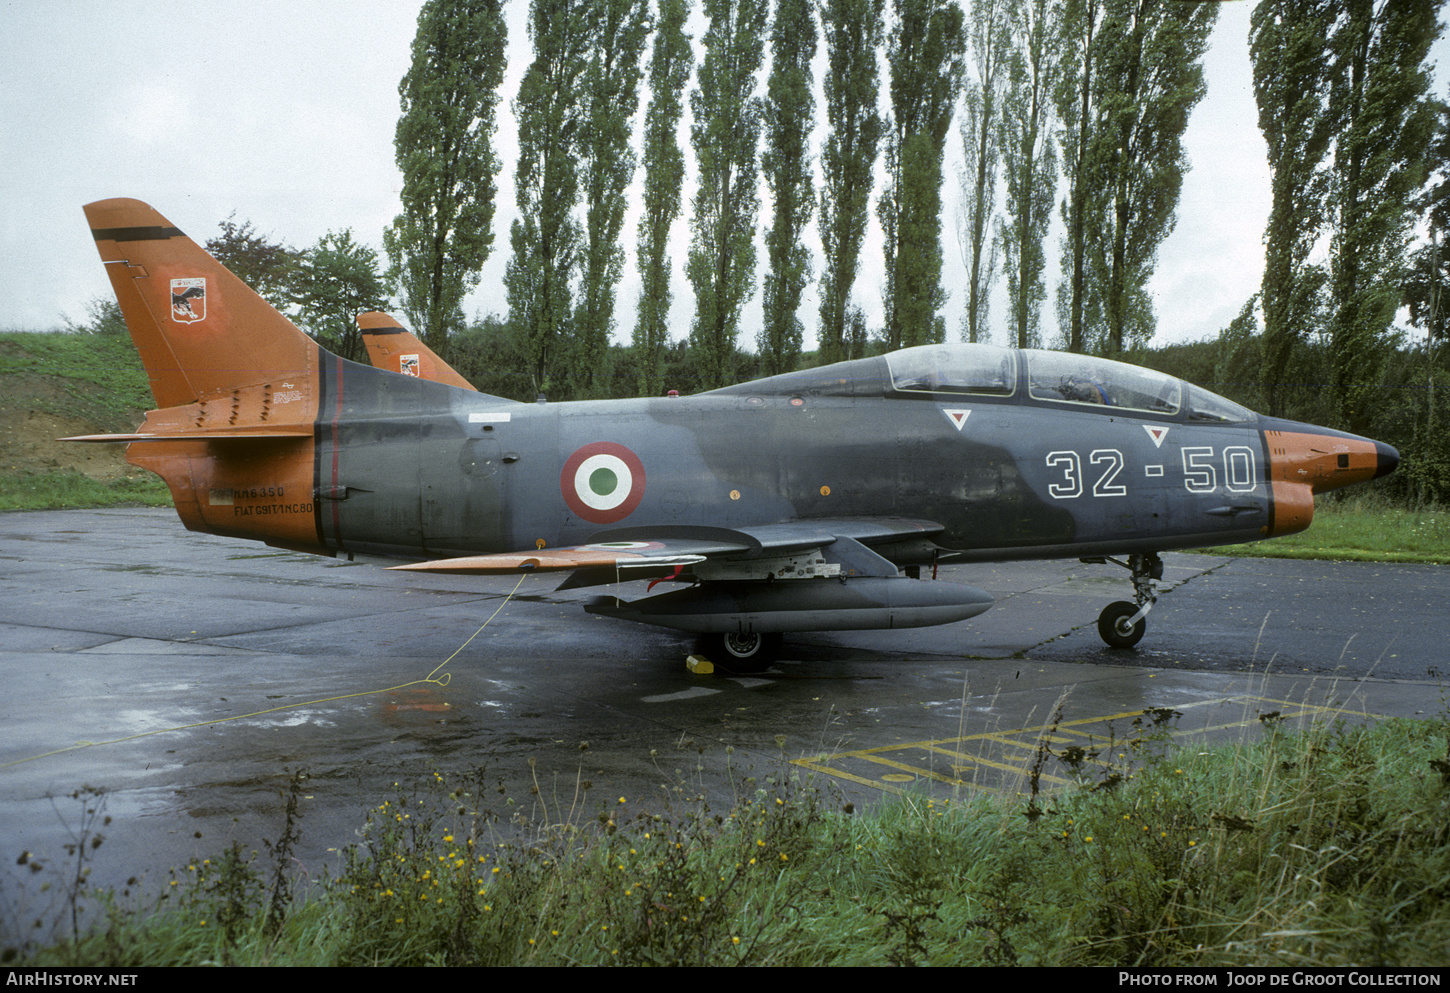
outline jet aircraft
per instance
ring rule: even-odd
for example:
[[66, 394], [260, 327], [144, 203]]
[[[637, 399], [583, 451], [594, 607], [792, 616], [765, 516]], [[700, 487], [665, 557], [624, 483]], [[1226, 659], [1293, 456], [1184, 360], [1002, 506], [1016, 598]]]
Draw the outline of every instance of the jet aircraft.
[[794, 372], [686, 397], [528, 404], [341, 359], [323, 350], [150, 206], [116, 198], [84, 208], [158, 405], [135, 433], [71, 439], [128, 442], [127, 460], [164, 478], [186, 528], [332, 556], [376, 555], [409, 561], [401, 569], [460, 574], [567, 571], [561, 590], [652, 578], [674, 588], [631, 600], [601, 595], [584, 606], [593, 613], [698, 633], [715, 659], [741, 670], [766, 664], [784, 632], [925, 626], [968, 619], [990, 608], [992, 596], [970, 586], [918, 578], [941, 563], [1067, 558], [1122, 565], [1131, 573], [1135, 599], [1107, 605], [1098, 628], [1108, 645], [1131, 648], [1143, 636], [1165, 550], [1243, 542], [1298, 532], [1312, 521], [1314, 494], [1391, 473], [1399, 459], [1391, 446], [1334, 430], [1262, 416], [1195, 385], [1147, 369], [1080, 355], [979, 345], [930, 345]]

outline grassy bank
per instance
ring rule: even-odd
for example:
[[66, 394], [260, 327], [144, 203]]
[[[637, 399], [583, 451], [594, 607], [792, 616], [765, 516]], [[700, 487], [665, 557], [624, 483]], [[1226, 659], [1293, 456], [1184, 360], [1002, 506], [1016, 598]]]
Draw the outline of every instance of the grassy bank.
[[1450, 510], [1435, 507], [1416, 509], [1397, 506], [1375, 496], [1350, 496], [1339, 500], [1318, 499], [1312, 525], [1302, 532], [1265, 541], [1203, 549], [1214, 554], [1259, 557], [1450, 564]]
[[147, 377], [133, 345], [125, 334], [0, 332], [0, 510], [58, 509], [123, 505], [170, 505], [169, 491], [156, 477], [125, 464], [123, 446], [59, 442], [55, 439], [74, 435], [133, 431], [152, 403]]
[[156, 476], [146, 473], [107, 481], [92, 479], [78, 472], [53, 472], [29, 475], [0, 476], [0, 511], [10, 510], [74, 509], [116, 506], [172, 506], [171, 495], [165, 484]]
[[[1447, 721], [1393, 720], [1374, 727], [1326, 726], [1292, 734], [1267, 715], [1261, 742], [1247, 746], [1173, 748], [1166, 743], [1173, 711], [1147, 711], [1133, 735], [1095, 754], [1039, 745], [1039, 769], [1077, 777], [1081, 786], [1057, 795], [1034, 795], [1030, 779], [1016, 800], [910, 797], [854, 812], [828, 786], [783, 761], [773, 773], [732, 775], [735, 805], [717, 810], [687, 794], [650, 808], [609, 798], [590, 815], [541, 828], [508, 822], [509, 798], [483, 775], [452, 783], [435, 774], [399, 788], [365, 815], [360, 837], [331, 876], [302, 893], [288, 863], [298, 821], [291, 815], [267, 858], [231, 851], [177, 869], [161, 901], [138, 908], [113, 895], [80, 892], [77, 899], [107, 908], [103, 925], [80, 941], [9, 949], [10, 961], [57, 965], [290, 964], [1115, 965], [1443, 965], [1450, 906], [1450, 765], [1446, 761]], [[83, 845], [60, 873], [72, 880], [94, 852]], [[298, 775], [290, 798], [295, 815], [306, 789]], [[81, 795], [99, 831], [100, 803]]]

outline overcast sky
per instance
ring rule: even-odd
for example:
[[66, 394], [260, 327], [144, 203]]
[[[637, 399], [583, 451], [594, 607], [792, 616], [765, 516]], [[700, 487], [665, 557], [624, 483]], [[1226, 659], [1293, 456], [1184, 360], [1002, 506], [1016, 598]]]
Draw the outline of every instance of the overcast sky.
[[[420, 2], [311, 0], [116, 4], [99, 0], [0, 0], [0, 297], [7, 309], [0, 327], [43, 329], [60, 324], [61, 314], [83, 320], [87, 301], [111, 293], [79, 208], [92, 200], [121, 196], [143, 199], [201, 243], [231, 214], [274, 239], [305, 248], [330, 230], [352, 229], [356, 237], [381, 251], [381, 232], [398, 212], [400, 183], [392, 142], [399, 110], [398, 83], [407, 70]], [[1193, 164], [1182, 189], [1177, 226], [1163, 246], [1151, 290], [1158, 319], [1156, 344], [1205, 338], [1226, 325], [1258, 287], [1262, 270], [1262, 235], [1269, 205], [1269, 177], [1253, 99], [1247, 40], [1250, 0], [1225, 1], [1205, 62], [1208, 92], [1192, 116], [1185, 143]], [[502, 91], [496, 148], [503, 160], [494, 252], [478, 289], [464, 305], [468, 315], [507, 312], [502, 276], [509, 251], [516, 134], [509, 107], [529, 58], [525, 0], [508, 0], [510, 69]], [[954, 234], [955, 151], [948, 159], [943, 233], [949, 341], [958, 337], [964, 298], [962, 258]], [[627, 271], [619, 293], [616, 340], [628, 341], [639, 284], [633, 269], [636, 213], [626, 221]], [[693, 299], [682, 272], [689, 231], [684, 216], [675, 227], [675, 338], [687, 334]], [[877, 232], [854, 294], [872, 322], [879, 324], [883, 281]], [[1054, 234], [1043, 328], [1052, 335], [1057, 252]], [[814, 346], [817, 301], [811, 288], [801, 314], [810, 348]], [[741, 331], [741, 343], [752, 348], [760, 314], [759, 292]], [[1002, 341], [1005, 305], [999, 298], [990, 315]], [[769, 197], [762, 196], [761, 228], [768, 223]]]

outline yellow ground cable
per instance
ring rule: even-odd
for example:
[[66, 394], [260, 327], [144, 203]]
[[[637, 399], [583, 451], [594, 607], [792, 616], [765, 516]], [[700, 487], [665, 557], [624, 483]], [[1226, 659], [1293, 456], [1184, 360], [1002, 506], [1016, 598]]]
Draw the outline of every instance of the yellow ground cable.
[[444, 673], [441, 678], [433, 678], [474, 640], [477, 636], [498, 614], [516, 593], [527, 573], [523, 573], [514, 587], [490, 617], [456, 650], [425, 677], [391, 687], [284, 705], [257, 712], [161, 729], [98, 742], [80, 741], [74, 745], [14, 760], [0, 764], [2, 769], [47, 757], [87, 748], [120, 743], [160, 734], [224, 723], [322, 703], [390, 692], [422, 683], [430, 683], [446, 687], [451, 680], [451, 673]]

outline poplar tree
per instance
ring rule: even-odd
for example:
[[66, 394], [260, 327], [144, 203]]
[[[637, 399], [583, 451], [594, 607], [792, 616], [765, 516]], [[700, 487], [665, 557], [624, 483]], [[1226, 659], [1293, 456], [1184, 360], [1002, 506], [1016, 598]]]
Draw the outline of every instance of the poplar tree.
[[1056, 144], [1052, 132], [1052, 96], [1058, 75], [1060, 38], [1047, 0], [1023, 0], [1011, 18], [1011, 46], [1007, 85], [1000, 125], [1006, 192], [1005, 217], [1000, 223], [997, 236], [1007, 263], [1010, 326], [1017, 348], [1037, 347], [1041, 343], [1039, 331], [1040, 307], [1046, 295], [1044, 280], [1045, 258], [1044, 243], [1054, 200], [1057, 170]]
[[389, 277], [399, 291], [408, 320], [430, 347], [441, 352], [449, 335], [463, 327], [462, 299], [477, 283], [483, 265], [492, 250], [495, 180], [500, 164], [492, 149], [497, 93], [504, 71], [506, 33], [501, 0], [428, 0], [419, 15], [410, 68], [400, 86], [402, 109], [395, 136], [396, 161], [403, 175], [402, 212], [384, 234], [384, 246], [390, 262]]
[[967, 275], [967, 305], [964, 320], [967, 342], [989, 341], [988, 310], [991, 290], [996, 278], [996, 244], [992, 239], [992, 223], [996, 210], [996, 194], [1003, 132], [999, 124], [1003, 84], [1011, 45], [1009, 26], [1014, 4], [1021, 0], [972, 0], [966, 79], [964, 85], [964, 113], [960, 129], [964, 154], [963, 179], [963, 218]]
[[822, 27], [827, 49], [827, 70], [823, 81], [828, 129], [822, 153], [822, 186], [819, 203], [819, 228], [825, 252], [820, 291], [819, 355], [824, 364], [856, 356], [858, 349], [851, 349], [849, 329], [860, 330], [865, 320], [849, 304], [867, 224], [874, 166], [884, 128], [877, 107], [879, 80], [877, 52], [882, 40], [884, 0], [823, 0]]
[[1264, 236], [1265, 262], [1260, 295], [1264, 321], [1259, 378], [1270, 416], [1286, 416], [1286, 382], [1295, 345], [1307, 338], [1326, 275], [1324, 268], [1307, 263], [1326, 216], [1329, 177], [1326, 158], [1337, 127], [1329, 108], [1333, 63], [1325, 52], [1335, 19], [1335, 0], [1262, 0], [1252, 13], [1249, 38], [1259, 125], [1267, 145], [1273, 198]]
[[[1086, 45], [1087, 62], [1073, 62], [1071, 72], [1084, 74], [1067, 89], [1088, 95], [1088, 104], [1069, 99], [1070, 125], [1082, 129], [1073, 179], [1079, 202], [1068, 224], [1073, 237], [1074, 319], [1085, 343], [1110, 356], [1120, 354], [1130, 344], [1144, 344], [1154, 332], [1154, 319], [1146, 285], [1153, 271], [1159, 246], [1173, 229], [1187, 158], [1181, 143], [1190, 112], [1205, 93], [1201, 62], [1218, 8], [1216, 4], [1163, 3], [1158, 0], [1110, 0], [1101, 24], [1085, 34], [1082, 24], [1068, 26], [1075, 43], [1095, 34]], [[1085, 89], [1088, 70], [1094, 77], [1089, 94]], [[1096, 318], [1091, 327], [1082, 317], [1086, 313]]]
[[625, 191], [633, 177], [636, 161], [631, 145], [632, 123], [639, 101], [640, 58], [650, 30], [646, 0], [596, 0], [599, 19], [597, 41], [582, 81], [584, 123], [580, 139], [586, 196], [585, 242], [580, 299], [575, 316], [576, 349], [570, 366], [574, 397], [600, 396], [601, 386], [597, 379], [614, 327], [615, 288], [622, 274], [624, 254], [620, 239], [626, 203]]
[[891, 349], [945, 340], [945, 323], [939, 312], [946, 299], [940, 283], [942, 260], [940, 237], [942, 158], [963, 71], [965, 52], [964, 18], [960, 7], [946, 0], [897, 0], [895, 21], [888, 41], [892, 119], [887, 135], [886, 159], [889, 185], [877, 206], [886, 239], [886, 343]]
[[512, 254], [505, 275], [510, 327], [519, 342], [526, 344], [534, 386], [541, 393], [555, 392], [562, 384], [555, 372], [567, 367], [567, 351], [573, 343], [574, 327], [571, 283], [580, 263], [581, 229], [574, 212], [579, 196], [578, 155], [582, 117], [581, 80], [595, 44], [597, 8], [591, 0], [532, 0], [528, 27], [536, 56], [524, 76], [514, 108], [519, 130], [519, 155], [516, 173], [516, 195], [520, 216], [511, 227]]
[[1063, 150], [1063, 171], [1067, 189], [1060, 209], [1066, 230], [1063, 246], [1063, 270], [1067, 274], [1058, 294], [1058, 325], [1065, 334], [1067, 350], [1080, 353], [1086, 352], [1086, 327], [1088, 323], [1087, 238], [1088, 217], [1097, 211], [1093, 202], [1100, 193], [1093, 187], [1091, 163], [1095, 154], [1096, 110], [1093, 85], [1099, 49], [1099, 34], [1107, 0], [1065, 0], [1061, 8], [1060, 37], [1062, 70], [1054, 96], [1060, 127], [1060, 143]]
[[645, 184], [642, 216], [638, 228], [638, 262], [642, 283], [633, 338], [638, 364], [638, 389], [641, 396], [658, 396], [663, 389], [663, 354], [669, 339], [670, 281], [671, 261], [667, 254], [670, 229], [679, 212], [685, 160], [675, 135], [683, 109], [682, 94], [693, 64], [689, 37], [682, 31], [690, 12], [686, 0], [661, 0], [648, 76], [652, 99], [646, 113], [643, 151]]
[[1364, 433], [1390, 345], [1390, 332], [1406, 268], [1405, 252], [1413, 198], [1423, 183], [1434, 124], [1434, 109], [1427, 99], [1429, 81], [1428, 52], [1440, 32], [1437, 0], [1341, 0], [1339, 23], [1332, 42], [1337, 65], [1330, 93], [1331, 112], [1341, 121], [1333, 153], [1330, 203], [1332, 234], [1330, 289], [1333, 311], [1330, 332], [1332, 370], [1343, 427]]
[[810, 270], [810, 254], [801, 239], [815, 204], [808, 145], [814, 124], [813, 76], [810, 68], [818, 44], [813, 0], [777, 0], [771, 35], [771, 66], [764, 112], [766, 146], [761, 160], [765, 178], [774, 200], [772, 225], [765, 234], [768, 264], [764, 282], [764, 320], [757, 341], [761, 375], [772, 375], [792, 370], [801, 351], [803, 332], [797, 313]]
[[704, 39], [704, 56], [697, 74], [697, 88], [691, 94], [692, 123], [691, 136], [700, 172], [699, 188], [693, 203], [693, 238], [686, 270], [695, 292], [696, 306], [690, 338], [704, 389], [721, 387], [731, 382], [741, 309], [752, 294], [755, 268], [754, 227], [759, 208], [757, 152], [761, 128], [761, 101], [754, 93], [762, 60], [767, 0], [704, 0], [704, 11], [710, 21]]

